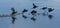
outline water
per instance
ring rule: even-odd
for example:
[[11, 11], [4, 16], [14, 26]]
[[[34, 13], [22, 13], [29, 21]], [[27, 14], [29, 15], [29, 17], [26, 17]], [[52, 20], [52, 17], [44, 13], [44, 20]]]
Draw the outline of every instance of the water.
[[[22, 14], [17, 16], [16, 16], [17, 19], [16, 19], [15, 24], [12, 24], [11, 21], [12, 20], [11, 17], [2, 17], [2, 18], [0, 17], [0, 28], [60, 28], [60, 16], [59, 15], [60, 15], [60, 8], [59, 7], [60, 7], [60, 0], [36, 0], [36, 1], [35, 0], [0, 0], [0, 14], [11, 14], [11, 10], [10, 9], [11, 9], [11, 7], [14, 7], [16, 9], [16, 11], [18, 11], [20, 13], [22, 12], [22, 10], [26, 8], [27, 10], [29, 10], [27, 13], [25, 13], [26, 16], [29, 16], [29, 18], [26, 19], [22, 18]], [[30, 19], [30, 17], [32, 17], [32, 15], [28, 15], [28, 14], [31, 14], [29, 12], [31, 12], [34, 9], [31, 9], [33, 6], [32, 6], [32, 3], [34, 3], [39, 6], [39, 7], [35, 9], [37, 11], [40, 12], [41, 8], [45, 6], [47, 6], [48, 8], [54, 8], [55, 10], [52, 12], [48, 14], [52, 14], [54, 17], [50, 21], [49, 18], [47, 16], [42, 16], [42, 15], [37, 16], [35, 18], [37, 18], [37, 20], [35, 22]], [[38, 2], [37, 1], [38, 1]], [[40, 9], [40, 10], [39, 9]]]

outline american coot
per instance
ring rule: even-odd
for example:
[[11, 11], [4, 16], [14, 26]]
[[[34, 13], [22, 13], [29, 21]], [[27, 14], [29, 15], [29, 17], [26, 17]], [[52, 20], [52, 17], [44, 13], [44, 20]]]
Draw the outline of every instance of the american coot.
[[33, 3], [33, 9], [37, 8], [38, 6]]
[[28, 10], [25, 9], [21, 12], [24, 13], [28, 11]]
[[30, 12], [32, 13], [30, 14], [34, 15], [38, 12], [34, 10]]
[[11, 16], [12, 15], [13, 15], [17, 13], [17, 10], [16, 12], [14, 8], [11, 8], [12, 12]]
[[48, 8], [48, 12], [51, 12], [55, 9], [50, 8]]

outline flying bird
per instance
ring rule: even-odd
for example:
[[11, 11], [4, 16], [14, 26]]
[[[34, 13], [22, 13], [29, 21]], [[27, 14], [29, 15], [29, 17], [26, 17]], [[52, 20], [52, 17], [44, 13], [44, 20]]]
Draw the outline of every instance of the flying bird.
[[33, 7], [34, 9], [38, 7], [38, 6], [33, 3]]
[[12, 24], [14, 24], [16, 19], [16, 18], [12, 16]]
[[14, 8], [11, 8], [12, 12], [11, 16], [12, 15], [13, 15], [17, 13], [17, 10], [16, 12]]
[[51, 12], [55, 9], [50, 8], [48, 8], [48, 12]]
[[28, 10], [25, 9], [21, 12], [24, 13], [28, 11]]

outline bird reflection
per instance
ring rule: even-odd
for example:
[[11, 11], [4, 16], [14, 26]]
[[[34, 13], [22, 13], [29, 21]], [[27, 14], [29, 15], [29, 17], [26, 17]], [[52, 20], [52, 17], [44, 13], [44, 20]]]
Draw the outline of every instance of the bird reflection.
[[38, 6], [33, 3], [33, 7], [34, 9], [38, 7]]
[[43, 16], [47, 16], [45, 15], [47, 14], [43, 13], [42, 12]]
[[36, 21], [36, 18], [32, 17], [31, 20]]
[[27, 17], [28, 16], [22, 15], [22, 16], [25, 20]]
[[25, 9], [21, 12], [24, 13], [28, 11], [28, 10]]
[[48, 12], [51, 12], [55, 9], [50, 8], [48, 8]]
[[32, 13], [30, 14], [34, 15], [38, 12], [34, 10], [30, 12]]
[[43, 14], [43, 16], [47, 16], [48, 15], [48, 11], [46, 14], [45, 12], [41, 14]]
[[44, 10], [48, 8], [46, 7], [41, 8]]
[[16, 12], [14, 8], [11, 8], [12, 12], [11, 16], [12, 15], [13, 15], [17, 13], [17, 10]]
[[53, 15], [48, 15], [48, 18], [51, 19], [53, 18]]
[[12, 17], [12, 23], [13, 25], [16, 19], [15, 17]]

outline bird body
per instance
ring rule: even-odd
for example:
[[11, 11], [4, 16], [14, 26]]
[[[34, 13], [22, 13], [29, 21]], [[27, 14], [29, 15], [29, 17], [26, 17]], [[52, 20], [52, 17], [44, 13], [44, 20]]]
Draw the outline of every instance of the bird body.
[[31, 13], [33, 15], [35, 15], [37, 13], [34, 9]]
[[12, 12], [11, 16], [12, 15], [13, 15], [17, 13], [17, 10], [16, 12]]

